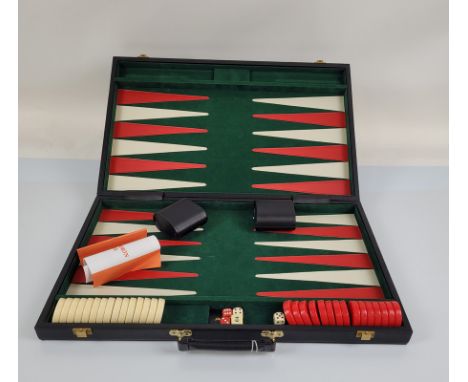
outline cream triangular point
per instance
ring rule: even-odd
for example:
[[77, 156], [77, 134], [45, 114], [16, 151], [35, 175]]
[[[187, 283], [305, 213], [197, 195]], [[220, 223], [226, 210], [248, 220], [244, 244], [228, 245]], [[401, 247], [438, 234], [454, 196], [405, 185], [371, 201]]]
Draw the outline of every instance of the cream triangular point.
[[339, 251], [355, 253], [367, 253], [367, 250], [363, 240], [313, 240], [309, 241], [275, 241], [259, 242], [255, 242], [255, 245], [278, 247], [292, 248], [307, 249], [322, 250]]
[[196, 295], [196, 291], [169, 289], [147, 288], [134, 287], [112, 286], [107, 286], [93, 287], [92, 285], [88, 285], [71, 283], [66, 293], [68, 295], [104, 296], [173, 296]]
[[150, 178], [114, 175], [110, 175], [108, 179], [108, 184], [107, 189], [113, 191], [142, 190], [152, 190], [173, 189], [182, 188], [201, 187], [205, 187], [206, 183], [173, 180]]
[[292, 106], [308, 108], [320, 109], [343, 112], [345, 111], [344, 98], [343, 96], [320, 96], [318, 97], [299, 97], [277, 98], [263, 98], [253, 99], [253, 102], [273, 104], [288, 106]]
[[253, 132], [253, 135], [263, 136], [276, 138], [280, 138], [300, 140], [309, 141], [324, 142], [340, 144], [347, 144], [347, 138], [346, 129], [340, 128], [333, 128], [327, 129], [323, 128], [323, 129], [290, 130], [268, 131], [257, 131]]
[[118, 156], [128, 155], [149, 154], [174, 153], [181, 152], [206, 151], [207, 147], [186, 145], [153, 142], [119, 139], [113, 139], [112, 144], [111, 156]]
[[144, 107], [125, 106], [116, 106], [115, 120], [116, 122], [121, 121], [141, 120], [152, 119], [178, 118], [181, 117], [197, 117], [206, 116], [209, 114], [205, 112], [182, 111], [180, 110], [164, 109]]
[[367, 286], [380, 286], [380, 285], [374, 270], [363, 269], [365, 270], [351, 270], [329, 271], [296, 272], [288, 273], [262, 274], [257, 274], [256, 277], [258, 278], [303, 281], [324, 282], [342, 284], [349, 284]]
[[296, 222], [299, 223], [327, 224], [334, 225], [347, 225], [356, 226], [358, 225], [354, 214], [325, 214], [323, 215], [302, 215], [296, 216]]
[[148, 233], [156, 233], [160, 231], [154, 226], [156, 225], [146, 224], [119, 223], [113, 222], [98, 222], [95, 227], [94, 232], [93, 230], [93, 235], [105, 235], [120, 234], [124, 234], [141, 229], [147, 229]]
[[348, 162], [333, 162], [331, 163], [323, 163], [301, 164], [292, 165], [270, 166], [253, 167], [252, 170], [257, 171], [269, 172], [286, 174], [310, 176], [314, 176], [334, 178], [345, 179], [349, 179], [349, 171]]
[[161, 254], [161, 261], [163, 262], [167, 262], [186, 261], [193, 261], [200, 260], [200, 257], [194, 256], [185, 256], [173, 255], [169, 255]]

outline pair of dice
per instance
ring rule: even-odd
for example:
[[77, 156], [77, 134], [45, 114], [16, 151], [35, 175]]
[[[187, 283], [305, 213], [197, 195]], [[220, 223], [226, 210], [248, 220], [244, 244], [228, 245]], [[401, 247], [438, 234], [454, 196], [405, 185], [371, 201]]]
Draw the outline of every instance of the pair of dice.
[[285, 325], [286, 321], [285, 314], [282, 312], [275, 312], [273, 315], [273, 324], [276, 325]]
[[233, 308], [226, 308], [222, 309], [222, 316], [220, 319], [220, 324], [225, 325], [242, 325], [243, 323], [243, 309], [240, 307], [235, 307]]

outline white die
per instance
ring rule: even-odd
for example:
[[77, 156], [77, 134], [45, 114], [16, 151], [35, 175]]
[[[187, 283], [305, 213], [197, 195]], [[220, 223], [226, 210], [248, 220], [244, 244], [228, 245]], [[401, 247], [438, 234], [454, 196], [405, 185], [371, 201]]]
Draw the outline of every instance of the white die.
[[233, 310], [232, 314], [235, 315], [243, 315], [243, 309], [240, 307], [234, 307]]
[[243, 325], [243, 316], [241, 315], [235, 315], [231, 316], [231, 325]]
[[274, 325], [284, 325], [285, 323], [285, 316], [283, 312], [275, 312], [273, 316], [273, 321]]

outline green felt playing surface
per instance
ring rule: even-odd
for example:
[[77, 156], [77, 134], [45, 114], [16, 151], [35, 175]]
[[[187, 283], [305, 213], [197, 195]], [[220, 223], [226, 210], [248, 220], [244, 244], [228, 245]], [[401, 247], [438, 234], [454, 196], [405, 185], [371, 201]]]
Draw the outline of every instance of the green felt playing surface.
[[[329, 180], [337, 179], [333, 176], [296, 175], [271, 172], [253, 171], [253, 167], [263, 166], [326, 163], [331, 161], [322, 159], [254, 153], [253, 148], [314, 146], [327, 146], [333, 143], [277, 138], [254, 135], [256, 131], [317, 130], [331, 128], [326, 126], [252, 118], [253, 114], [305, 113], [324, 112], [328, 110], [253, 102], [257, 98], [305, 97], [322, 96], [343, 96], [347, 106], [348, 88], [344, 69], [320, 68], [290, 68], [208, 65], [186, 65], [147, 63], [121, 64], [114, 80], [115, 86], [119, 89], [207, 96], [209, 100], [176, 102], [136, 103], [131, 106], [209, 113], [207, 116], [135, 120], [129, 121], [134, 123], [208, 129], [206, 134], [166, 135], [131, 137], [124, 138], [131, 141], [165, 143], [206, 147], [207, 151], [199, 151], [168, 153], [154, 153], [122, 155], [126, 158], [131, 158], [204, 164], [207, 168], [161, 171], [131, 172], [119, 175], [126, 177], [152, 178], [203, 183], [202, 187], [165, 188], [164, 191], [280, 194], [284, 191], [252, 188], [252, 184], [284, 183]], [[114, 98], [110, 136], [114, 135], [114, 124], [117, 102]], [[110, 161], [110, 156], [106, 164], [105, 189], [112, 190], [108, 185]], [[342, 166], [350, 168], [353, 159], [350, 154], [349, 164], [343, 161]], [[351, 125], [350, 117], [346, 109], [346, 126]], [[350, 170], [349, 179], [353, 193], [353, 178]], [[109, 139], [108, 151], [112, 150], [113, 141]], [[347, 142], [351, 140], [348, 128], [346, 128]], [[128, 186], [127, 190], [138, 190], [138, 187]]]
[[[254, 232], [252, 226], [253, 202], [199, 202], [206, 210], [209, 217], [202, 232], [193, 232], [185, 236], [181, 240], [202, 242], [200, 246], [163, 247], [162, 254], [200, 257], [199, 261], [163, 262], [161, 270], [198, 273], [197, 278], [160, 279], [112, 282], [107, 285], [186, 290], [196, 291], [196, 295], [167, 297], [166, 311], [164, 321], [178, 323], [182, 320], [186, 322], [199, 323], [207, 322], [210, 310], [239, 305], [249, 311], [246, 319], [248, 323], [271, 323], [271, 313], [281, 309], [281, 302], [284, 298], [261, 297], [255, 294], [261, 291], [271, 291], [342, 288], [351, 288], [357, 285], [322, 282], [262, 279], [254, 276], [258, 274], [348, 269], [343, 267], [303, 264], [293, 264], [256, 261], [254, 257], [267, 256], [284, 256], [325, 254], [338, 252], [309, 249], [281, 248], [254, 245], [258, 241], [336, 240], [334, 238], [283, 234], [284, 233]], [[381, 287], [385, 297], [390, 298], [386, 283], [374, 258], [375, 254], [359, 216], [352, 204], [296, 204], [296, 215], [354, 214], [360, 227], [367, 250], [372, 261]], [[93, 217], [93, 221], [87, 231], [83, 245], [89, 240], [99, 219], [102, 209], [154, 212], [166, 206], [169, 202], [157, 201], [146, 202], [124, 201], [113, 199], [103, 203]], [[75, 270], [67, 276], [57, 298], [63, 296], [66, 292]], [[323, 224], [299, 223], [298, 227], [324, 226]], [[155, 234], [161, 240], [171, 239], [160, 233]], [[151, 221], [131, 221], [132, 223], [151, 224]]]

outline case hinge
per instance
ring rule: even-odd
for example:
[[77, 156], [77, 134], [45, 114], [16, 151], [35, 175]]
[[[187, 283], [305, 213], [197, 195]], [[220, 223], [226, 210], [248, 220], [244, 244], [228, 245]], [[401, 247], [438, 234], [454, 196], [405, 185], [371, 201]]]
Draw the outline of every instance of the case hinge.
[[356, 338], [360, 338], [361, 341], [371, 341], [375, 336], [375, 331], [365, 330], [358, 330], [356, 333]]
[[268, 330], [264, 330], [261, 332], [261, 336], [267, 338], [268, 338], [273, 342], [275, 342], [277, 338], [280, 338], [284, 336], [284, 332], [280, 330], [273, 330], [275, 331]]
[[80, 327], [78, 328], [72, 328], [72, 332], [76, 338], [86, 338], [92, 335], [93, 333], [91, 328], [87, 327]]
[[172, 329], [169, 331], [169, 335], [172, 336], [177, 337], [178, 341], [181, 341], [184, 337], [188, 337], [192, 336], [192, 331], [188, 329]]

